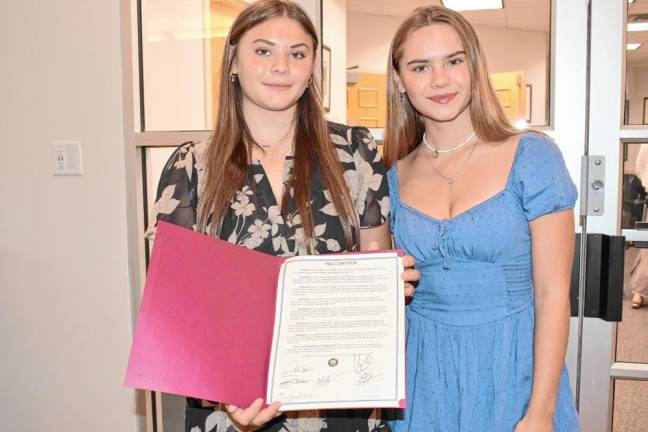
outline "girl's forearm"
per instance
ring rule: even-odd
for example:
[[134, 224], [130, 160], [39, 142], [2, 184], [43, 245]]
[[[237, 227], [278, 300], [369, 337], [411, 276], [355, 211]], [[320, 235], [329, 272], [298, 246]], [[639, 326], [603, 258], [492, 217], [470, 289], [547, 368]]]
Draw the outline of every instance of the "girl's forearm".
[[553, 416], [555, 409], [557, 395], [565, 357], [568, 339], [570, 310], [569, 297], [562, 292], [569, 292], [565, 290], [539, 290], [545, 294], [536, 295], [535, 308], [536, 318], [534, 338], [534, 368], [532, 393], [527, 413], [540, 416]]

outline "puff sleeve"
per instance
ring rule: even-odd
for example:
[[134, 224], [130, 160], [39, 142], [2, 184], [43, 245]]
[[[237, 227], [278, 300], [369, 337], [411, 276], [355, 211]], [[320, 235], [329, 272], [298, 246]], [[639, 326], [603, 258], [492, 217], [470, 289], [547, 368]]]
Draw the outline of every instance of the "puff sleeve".
[[527, 220], [531, 221], [546, 214], [563, 211], [574, 207], [578, 195], [577, 190], [566, 168], [562, 154], [556, 144], [547, 136], [540, 134], [530, 134], [518, 144], [523, 147], [518, 150], [518, 158], [514, 165], [515, 185], [521, 200], [522, 205]]
[[157, 222], [161, 220], [191, 229], [195, 228], [196, 221], [198, 172], [197, 171], [195, 154], [196, 150], [194, 143], [188, 142], [179, 146], [170, 157], [162, 170], [157, 190], [156, 198], [151, 217], [151, 222], [146, 234], [148, 238], [154, 238]]
[[375, 227], [384, 224], [388, 219], [390, 206], [388, 186], [384, 164], [376, 143], [368, 129], [364, 127], [350, 127], [334, 124], [329, 126], [329, 131], [332, 139], [336, 146], [339, 158], [342, 164], [345, 181], [350, 190], [351, 196], [358, 214], [361, 228]]

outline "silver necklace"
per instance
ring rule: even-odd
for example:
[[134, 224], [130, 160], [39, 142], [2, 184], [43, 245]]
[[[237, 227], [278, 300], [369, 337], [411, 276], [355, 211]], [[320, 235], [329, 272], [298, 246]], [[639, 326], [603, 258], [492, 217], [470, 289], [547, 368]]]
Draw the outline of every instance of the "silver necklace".
[[432, 146], [427, 143], [425, 132], [423, 135], [423, 143], [429, 150], [433, 152], [432, 157], [437, 158], [439, 154], [451, 152], [460, 148], [467, 144], [475, 135], [474, 130], [464, 141], [457, 145], [451, 148], [447, 149], [439, 150], [436, 146]]
[[[426, 153], [430, 165], [435, 173], [446, 181], [451, 189], [456, 180], [456, 178], [460, 175], [467, 165], [468, 162], [471, 158], [479, 142], [477, 141], [473, 146], [467, 156], [460, 168], [452, 175], [445, 175], [438, 170], [434, 165], [433, 161], [428, 153]], [[429, 148], [426, 143], [426, 147], [432, 151], [435, 151]]]
[[276, 154], [265, 151], [261, 154], [264, 158], [266, 157], [278, 159], [284, 159], [291, 153], [289, 152], [280, 153]]
[[282, 152], [276, 153], [270, 152], [266, 149], [271, 148], [274, 146], [268, 145], [261, 145], [262, 149], [262, 153], [263, 157], [268, 157], [278, 159], [285, 159], [288, 155], [292, 153], [292, 145], [290, 149], [290, 150]]

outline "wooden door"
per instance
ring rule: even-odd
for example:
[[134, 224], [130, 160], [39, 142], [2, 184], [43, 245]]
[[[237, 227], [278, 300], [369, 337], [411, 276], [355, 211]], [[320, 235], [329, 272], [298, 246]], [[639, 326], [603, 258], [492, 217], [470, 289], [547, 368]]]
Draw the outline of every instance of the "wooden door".
[[386, 74], [363, 73], [359, 73], [359, 82], [347, 84], [347, 120], [348, 124], [365, 126], [371, 128], [380, 128], [385, 127], [386, 115]]
[[510, 122], [514, 124], [519, 121], [526, 121], [529, 115], [526, 102], [526, 77], [523, 71], [514, 72], [496, 73], [490, 74], [490, 78], [502, 107]]

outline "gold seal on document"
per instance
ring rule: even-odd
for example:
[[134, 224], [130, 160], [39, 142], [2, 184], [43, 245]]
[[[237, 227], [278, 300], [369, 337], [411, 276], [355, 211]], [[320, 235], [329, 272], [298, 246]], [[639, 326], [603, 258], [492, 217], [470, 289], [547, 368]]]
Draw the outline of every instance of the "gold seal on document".
[[328, 360], [328, 364], [330, 367], [334, 367], [337, 366], [338, 362], [339, 361], [335, 358], [332, 358]]

